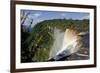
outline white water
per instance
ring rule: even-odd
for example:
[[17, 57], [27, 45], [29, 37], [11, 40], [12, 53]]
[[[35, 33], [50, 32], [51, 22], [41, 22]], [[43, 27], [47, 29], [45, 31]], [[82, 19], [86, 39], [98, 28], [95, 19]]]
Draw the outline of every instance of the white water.
[[60, 32], [62, 31], [56, 28], [54, 30], [54, 38], [55, 40], [53, 45], [50, 51], [50, 57], [48, 58], [52, 58], [57, 54], [58, 50], [59, 52], [62, 47], [63, 41], [63, 40], [65, 32]]
[[65, 32], [61, 32], [61, 30], [56, 28], [55, 27], [54, 34], [54, 39], [55, 39], [54, 43], [50, 52], [50, 57], [48, 58], [53, 58], [54, 57], [65, 50], [68, 50], [72, 53], [76, 52], [79, 48], [79, 46], [77, 46], [77, 42], [78, 38], [77, 36], [77, 32], [69, 29], [65, 29], [67, 30]]
[[75, 31], [68, 29], [66, 29], [63, 42], [62, 47], [60, 50], [61, 51], [58, 51], [57, 55], [58, 54], [65, 50], [68, 50], [72, 53], [76, 52], [79, 48], [78, 47], [80, 46], [77, 46], [78, 42], [76, 41], [79, 39], [77, 35], [78, 33]]

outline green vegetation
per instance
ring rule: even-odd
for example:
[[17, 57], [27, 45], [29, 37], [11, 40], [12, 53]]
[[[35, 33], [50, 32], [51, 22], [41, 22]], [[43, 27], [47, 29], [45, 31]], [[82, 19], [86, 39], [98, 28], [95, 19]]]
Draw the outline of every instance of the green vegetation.
[[25, 33], [27, 34], [24, 34], [24, 36], [20, 38], [23, 39], [25, 35], [26, 36], [28, 37], [26, 38], [25, 38], [23, 42], [21, 42], [21, 62], [35, 62], [33, 61], [37, 62], [39, 62], [43, 61], [41, 62], [47, 61], [49, 57], [49, 53], [51, 48], [53, 44], [54, 38], [53, 39], [54, 33], [54, 29], [55, 27], [62, 30], [63, 31], [64, 31], [68, 28], [73, 29], [80, 31], [89, 31], [89, 20], [83, 19], [85, 20], [80, 20], [64, 19], [54, 19], [52, 20], [46, 20], [36, 24], [33, 28], [31, 32], [29, 34], [28, 30], [27, 32], [21, 32], [21, 34]]

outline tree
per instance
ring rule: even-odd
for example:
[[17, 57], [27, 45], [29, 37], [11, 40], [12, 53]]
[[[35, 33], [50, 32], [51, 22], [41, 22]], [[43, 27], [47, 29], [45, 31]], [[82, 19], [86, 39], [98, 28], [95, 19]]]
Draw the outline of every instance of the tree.
[[[29, 33], [32, 23], [33, 23], [33, 19], [30, 19], [28, 17], [28, 15], [31, 13], [23, 10], [21, 10], [21, 15], [20, 13], [21, 17], [20, 15], [21, 22], [20, 20], [21, 24], [20, 22], [21, 26], [21, 62], [31, 62], [32, 61], [31, 56], [32, 56], [34, 55], [30, 53], [29, 51], [30, 50], [26, 48], [28, 47], [27, 43], [24, 42], [28, 39], [28, 38], [30, 35], [30, 31]], [[30, 24], [28, 28], [26, 28], [26, 26], [24, 24], [27, 18], [28, 20], [29, 19], [29, 22]]]

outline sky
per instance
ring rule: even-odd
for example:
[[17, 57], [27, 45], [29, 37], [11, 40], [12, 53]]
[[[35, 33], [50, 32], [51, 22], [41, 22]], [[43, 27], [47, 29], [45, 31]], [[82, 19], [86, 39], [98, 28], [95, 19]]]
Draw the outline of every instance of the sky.
[[21, 10], [22, 13], [23, 11], [27, 14], [29, 11], [29, 14], [27, 18], [24, 23], [24, 25], [28, 25], [26, 26], [30, 25], [30, 21], [31, 23], [30, 19], [33, 19], [32, 27], [34, 27], [37, 23], [45, 20], [58, 19], [72, 19], [76, 20], [89, 19], [90, 16], [89, 13], [79, 12], [67, 12], [63, 11], [65, 12], [61, 11], [48, 11], [34, 10]]

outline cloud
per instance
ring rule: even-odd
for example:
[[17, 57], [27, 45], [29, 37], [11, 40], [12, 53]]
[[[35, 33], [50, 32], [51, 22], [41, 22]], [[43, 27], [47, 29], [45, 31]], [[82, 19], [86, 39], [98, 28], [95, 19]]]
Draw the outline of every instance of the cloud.
[[61, 13], [61, 16], [66, 16], [66, 14], [65, 13]]
[[83, 16], [82, 19], [89, 19], [89, 15], [87, 16]]
[[34, 15], [35, 17], [39, 17], [42, 13], [38, 12], [40, 13], [35, 13]]
[[28, 18], [35, 19], [42, 15], [42, 13], [40, 12], [35, 12], [37, 13], [33, 13], [28, 16]]

